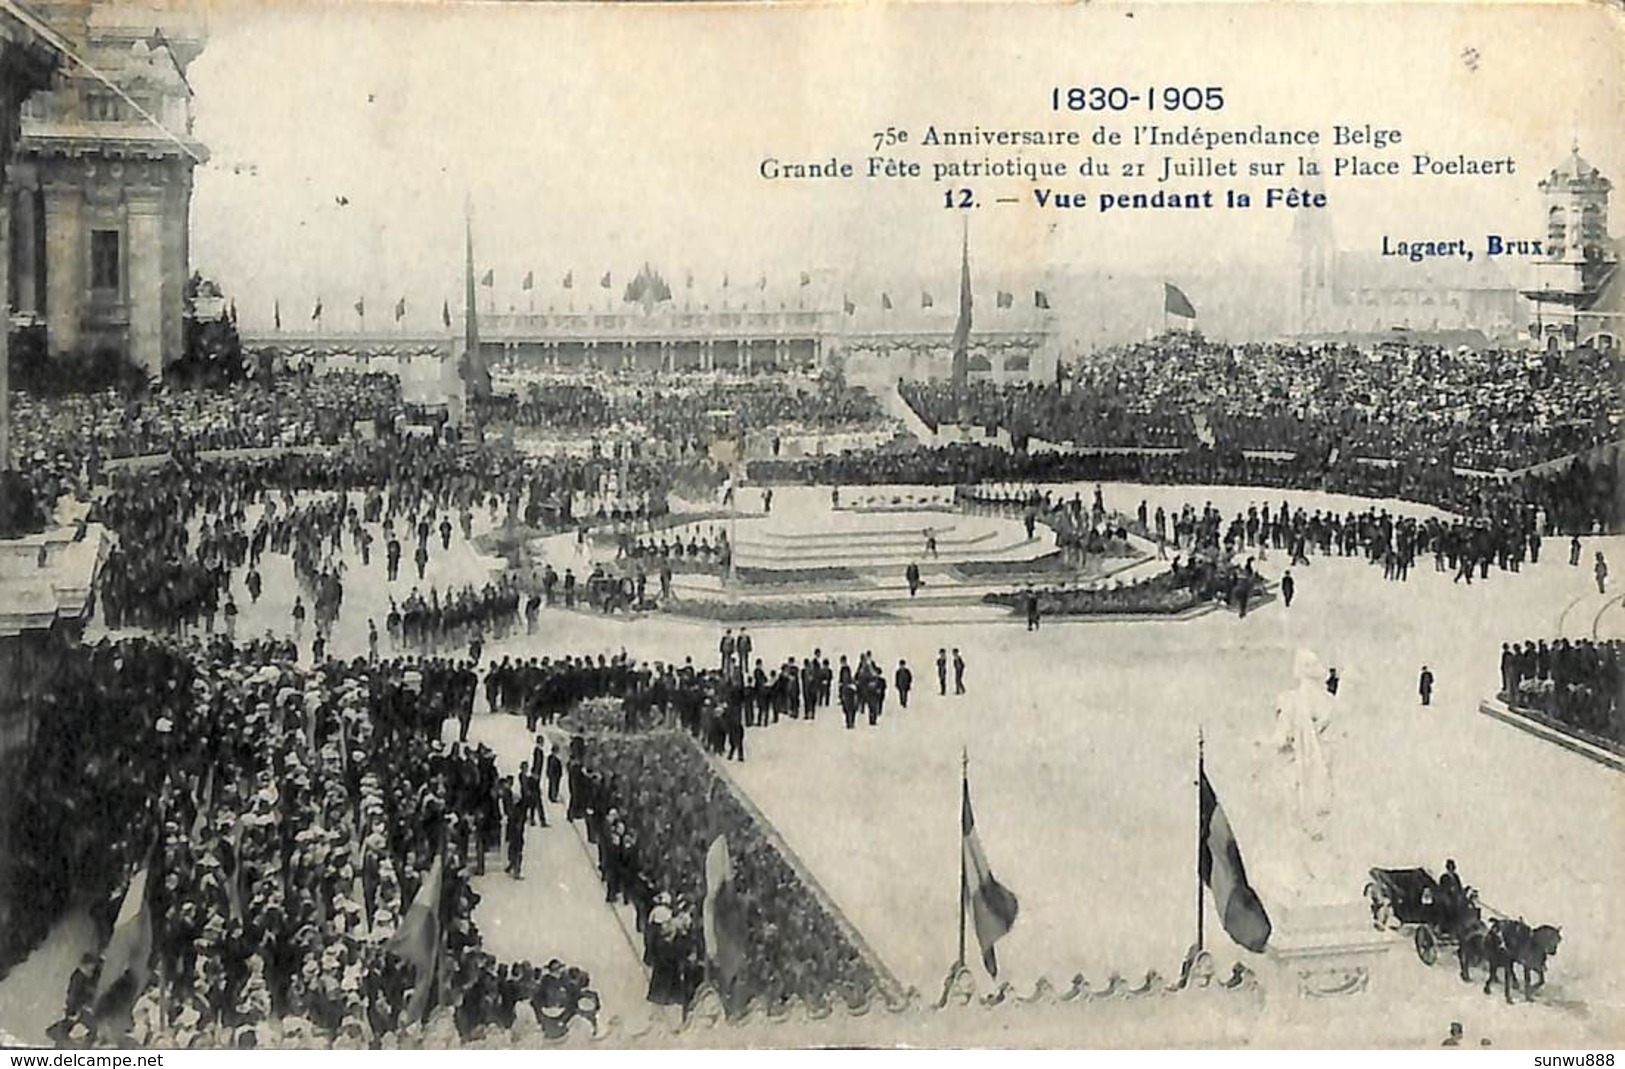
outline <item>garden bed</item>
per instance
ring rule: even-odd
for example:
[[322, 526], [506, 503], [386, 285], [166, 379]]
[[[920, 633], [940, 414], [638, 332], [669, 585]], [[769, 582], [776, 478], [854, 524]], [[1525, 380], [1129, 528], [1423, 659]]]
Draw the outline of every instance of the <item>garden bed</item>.
[[802, 620], [885, 619], [891, 616], [879, 606], [852, 599], [826, 597], [820, 598], [722, 601], [724, 600], [673, 598], [667, 602], [666, 609], [671, 614], [724, 623], [743, 623]]
[[860, 579], [859, 573], [853, 569], [839, 566], [810, 568], [778, 569], [739, 566], [736, 570], [736, 578], [751, 585], [774, 586], [790, 586], [808, 584], [850, 583]]

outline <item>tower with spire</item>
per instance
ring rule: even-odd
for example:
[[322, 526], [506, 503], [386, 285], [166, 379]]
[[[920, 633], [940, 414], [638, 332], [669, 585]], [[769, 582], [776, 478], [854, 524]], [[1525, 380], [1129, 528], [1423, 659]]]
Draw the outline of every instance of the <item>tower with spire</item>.
[[1542, 348], [1567, 348], [1580, 345], [1617, 346], [1625, 324], [1621, 320], [1625, 313], [1625, 281], [1620, 278], [1619, 245], [1608, 233], [1608, 207], [1612, 183], [1581, 155], [1577, 141], [1566, 159], [1539, 183], [1545, 217], [1543, 253], [1535, 268], [1535, 288], [1524, 293], [1534, 304], [1536, 320], [1530, 328]]

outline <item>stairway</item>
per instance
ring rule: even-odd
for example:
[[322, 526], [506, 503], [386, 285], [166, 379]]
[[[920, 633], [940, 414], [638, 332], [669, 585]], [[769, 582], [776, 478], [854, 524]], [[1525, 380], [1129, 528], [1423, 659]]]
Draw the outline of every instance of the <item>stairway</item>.
[[903, 429], [922, 444], [928, 446], [934, 443], [936, 435], [924, 421], [918, 416], [901, 395], [895, 382], [882, 386], [869, 387], [888, 415], [902, 424]]

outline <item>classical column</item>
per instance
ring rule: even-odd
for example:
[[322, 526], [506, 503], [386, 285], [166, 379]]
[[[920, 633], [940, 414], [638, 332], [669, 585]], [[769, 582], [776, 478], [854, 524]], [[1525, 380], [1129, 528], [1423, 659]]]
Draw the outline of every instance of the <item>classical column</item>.
[[11, 255], [17, 265], [17, 275], [10, 281], [15, 285], [17, 298], [11, 311], [39, 313], [42, 309], [43, 301], [39, 289], [40, 272], [36, 245], [39, 223], [35, 192], [27, 182], [14, 180], [5, 198], [12, 206], [15, 232]]
[[86, 291], [85, 264], [87, 240], [83, 227], [83, 202], [81, 190], [73, 185], [50, 183], [45, 186], [46, 274], [45, 308], [49, 345], [53, 353], [70, 351], [79, 342], [81, 305]]
[[161, 377], [164, 366], [164, 304], [163, 207], [161, 190], [130, 189], [127, 202], [125, 250], [127, 254], [126, 299], [129, 311], [128, 358], [152, 378]]

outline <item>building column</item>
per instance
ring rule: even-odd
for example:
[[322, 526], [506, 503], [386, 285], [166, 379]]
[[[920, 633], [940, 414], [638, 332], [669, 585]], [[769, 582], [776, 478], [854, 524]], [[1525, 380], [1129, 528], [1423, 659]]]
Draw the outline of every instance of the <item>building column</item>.
[[12, 308], [13, 312], [40, 313], [43, 303], [39, 285], [40, 271], [36, 249], [39, 221], [34, 190], [25, 183], [14, 183], [5, 198], [13, 210], [12, 223], [7, 233], [14, 239], [10, 257], [17, 265], [17, 275], [9, 280], [7, 294], [14, 285], [17, 298]]
[[130, 190], [127, 208], [127, 229], [125, 245], [127, 251], [126, 280], [127, 305], [129, 310], [128, 359], [154, 379], [161, 377], [164, 367], [164, 305], [163, 208], [160, 191]]
[[45, 308], [49, 347], [53, 354], [73, 350], [80, 338], [80, 308], [86, 289], [86, 239], [83, 228], [83, 204], [81, 191], [74, 186], [50, 184], [45, 186], [46, 276]]

